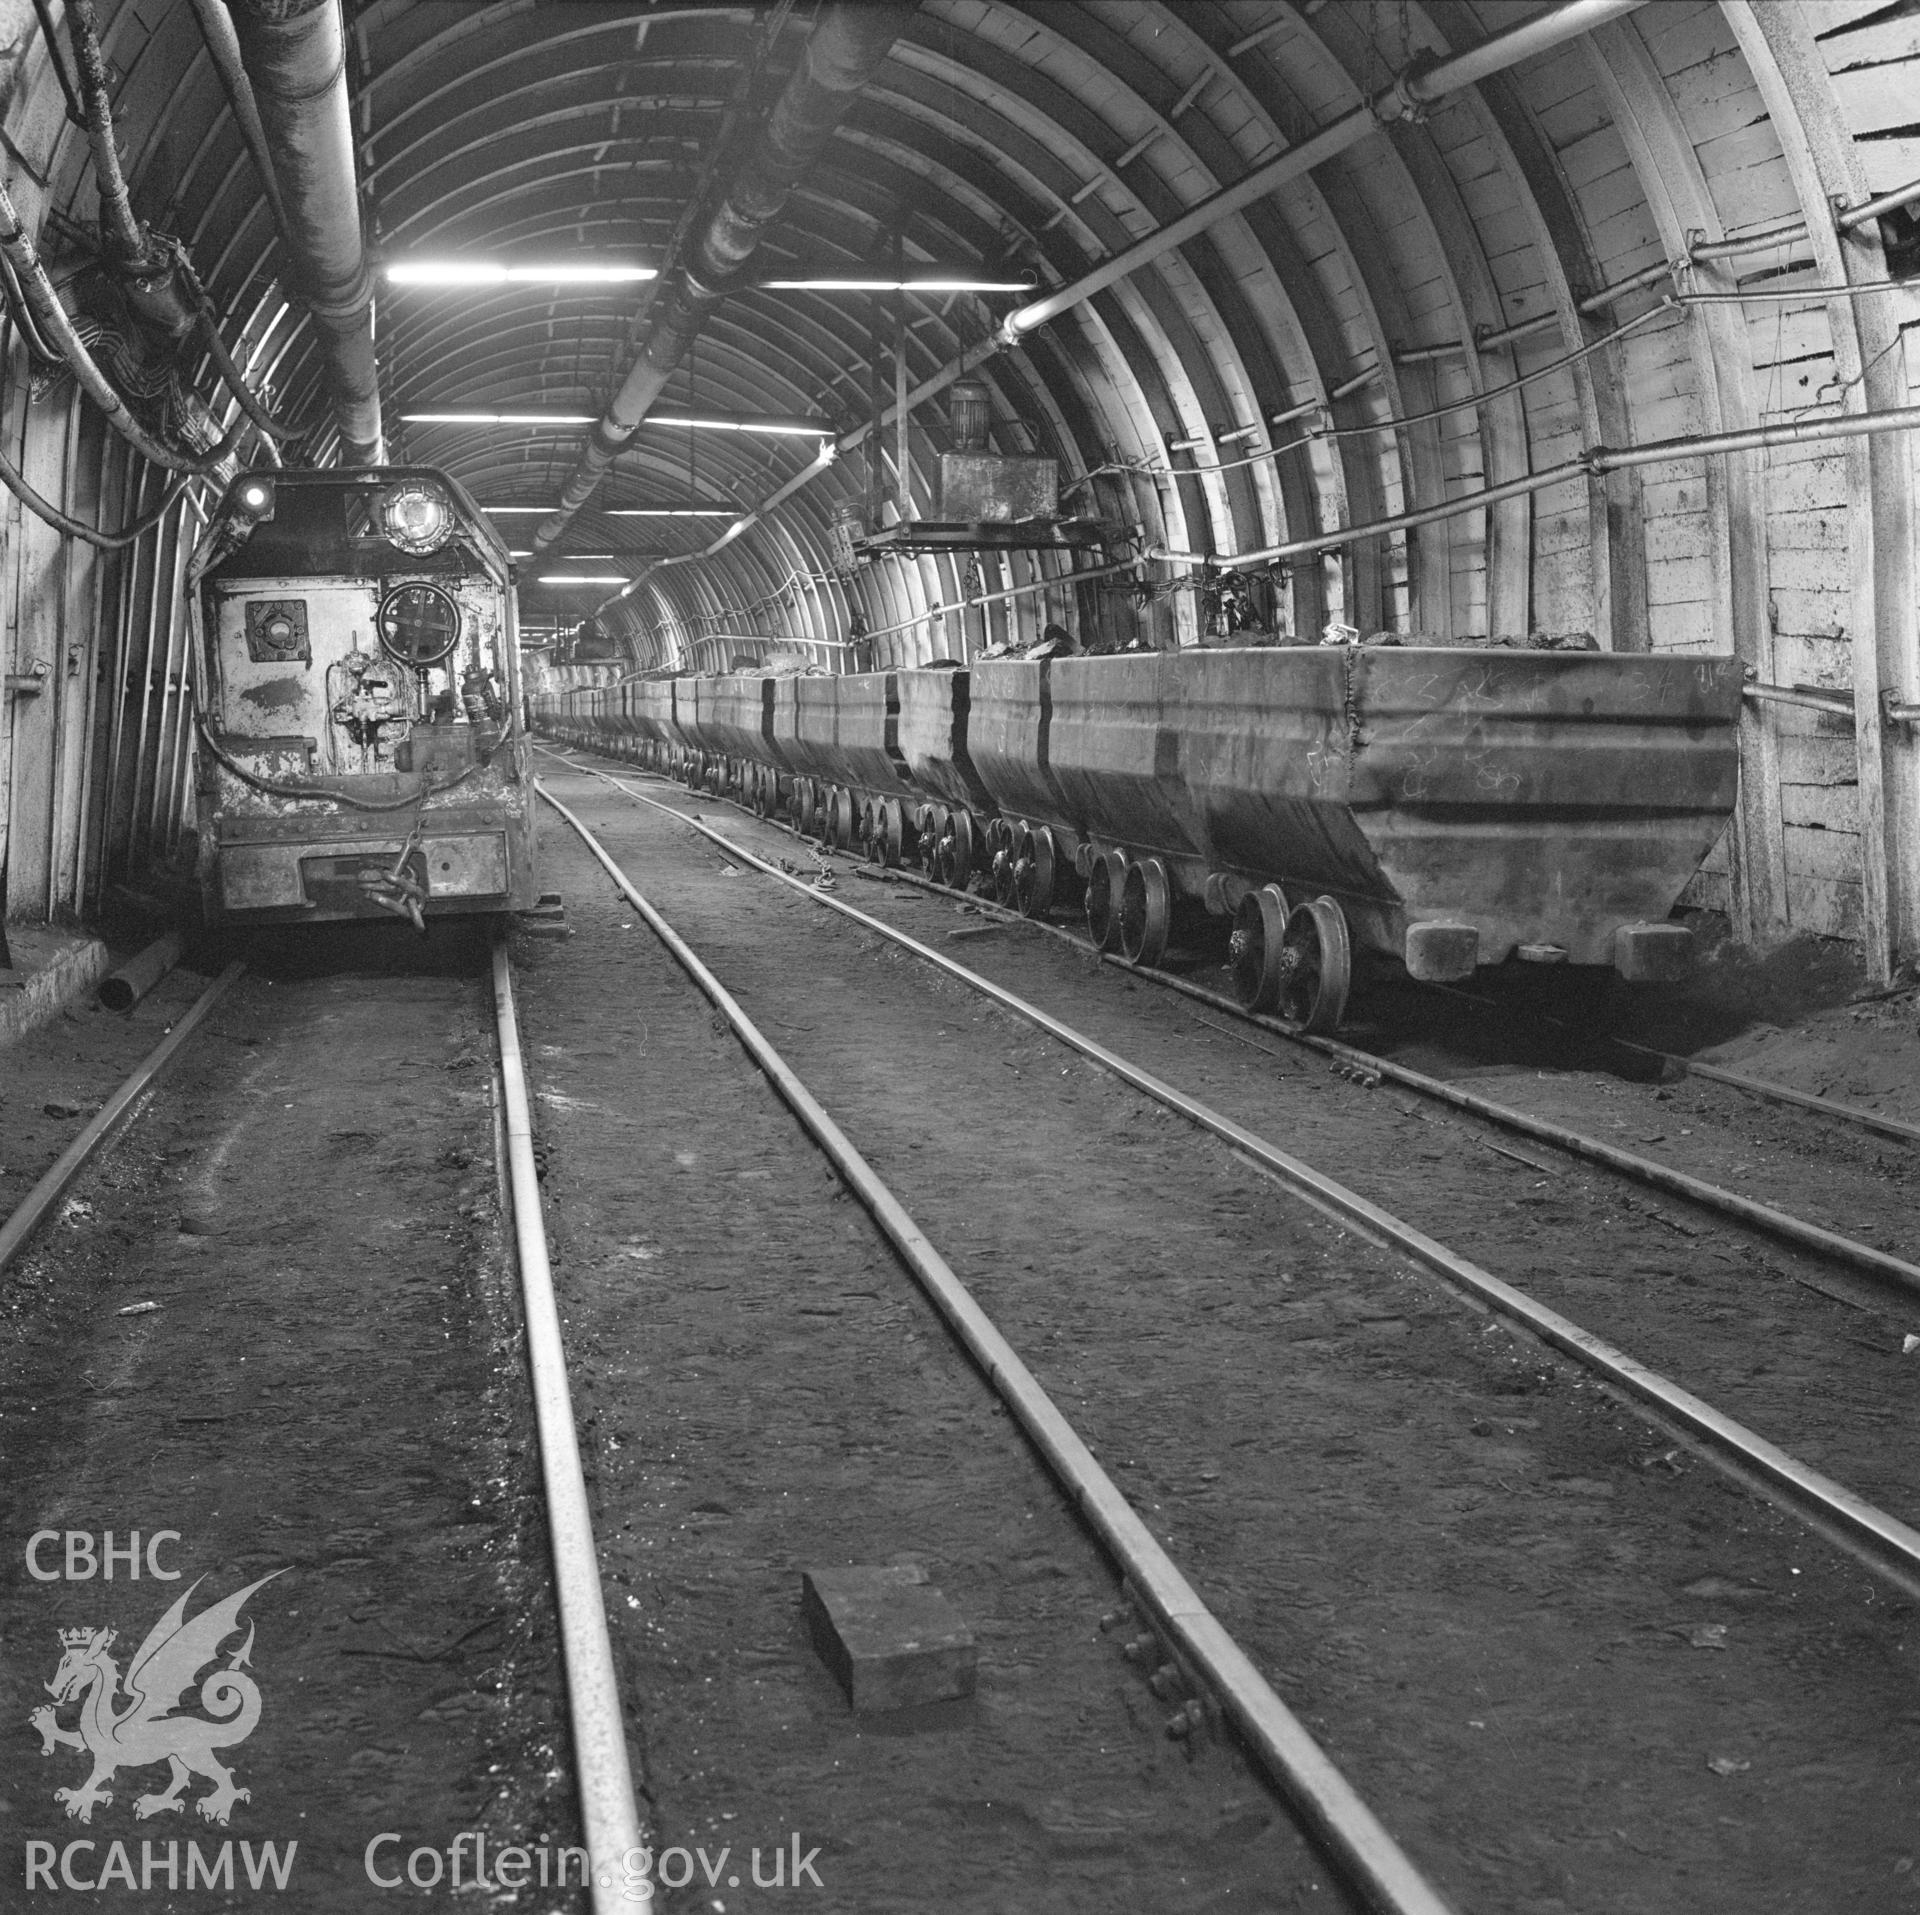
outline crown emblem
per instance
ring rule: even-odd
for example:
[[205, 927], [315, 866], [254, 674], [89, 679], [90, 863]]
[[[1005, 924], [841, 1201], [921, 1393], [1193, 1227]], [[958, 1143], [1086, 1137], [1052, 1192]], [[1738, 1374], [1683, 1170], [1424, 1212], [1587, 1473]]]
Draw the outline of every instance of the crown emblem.
[[66, 1647], [83, 1647], [89, 1644], [93, 1639], [95, 1632], [87, 1627], [79, 1627], [68, 1629], [60, 1629], [59, 1635], [62, 1645]]

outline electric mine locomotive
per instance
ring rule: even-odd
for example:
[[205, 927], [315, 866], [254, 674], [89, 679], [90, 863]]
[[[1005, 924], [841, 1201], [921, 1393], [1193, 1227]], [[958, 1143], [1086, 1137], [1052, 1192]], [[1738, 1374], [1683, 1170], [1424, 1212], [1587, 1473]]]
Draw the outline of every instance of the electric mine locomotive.
[[197, 701], [199, 873], [209, 920], [281, 922], [395, 916], [423, 928], [427, 916], [523, 909], [536, 899], [529, 752], [522, 728], [514, 596], [508, 555], [482, 513], [451, 479], [427, 468], [385, 468], [250, 472], [231, 484], [188, 568], [188, 606], [198, 658]]

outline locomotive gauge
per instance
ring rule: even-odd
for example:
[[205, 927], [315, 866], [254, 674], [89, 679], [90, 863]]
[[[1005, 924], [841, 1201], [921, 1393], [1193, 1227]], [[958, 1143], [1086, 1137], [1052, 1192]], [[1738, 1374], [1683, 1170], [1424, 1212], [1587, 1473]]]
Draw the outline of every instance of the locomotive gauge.
[[460, 612], [452, 596], [439, 585], [418, 582], [394, 586], [381, 598], [374, 623], [382, 646], [397, 660], [417, 669], [436, 663], [452, 652], [460, 636]]

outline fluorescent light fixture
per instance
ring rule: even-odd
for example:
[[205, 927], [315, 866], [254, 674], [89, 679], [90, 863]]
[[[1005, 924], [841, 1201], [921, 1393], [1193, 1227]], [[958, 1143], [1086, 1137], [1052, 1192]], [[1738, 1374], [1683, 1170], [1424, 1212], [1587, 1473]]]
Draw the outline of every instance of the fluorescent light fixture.
[[728, 431], [761, 434], [833, 438], [837, 429], [827, 422], [796, 417], [744, 414], [682, 413], [669, 410], [652, 412], [641, 422], [641, 426], [665, 426], [684, 429]]
[[[651, 412], [641, 425], [823, 438], [832, 439], [837, 428], [825, 421], [770, 415], [667, 414]], [[469, 426], [516, 426], [570, 428], [596, 424], [599, 415], [544, 411], [477, 411], [411, 412], [400, 415], [403, 423]]]
[[[738, 509], [733, 506], [670, 506], [603, 509], [602, 516], [640, 518], [733, 516]], [[488, 516], [545, 516], [554, 511], [556, 507], [545, 505], [488, 505], [481, 508]]]
[[517, 265], [478, 259], [423, 259], [388, 262], [384, 272], [390, 284], [407, 286], [458, 287], [516, 284], [621, 283], [652, 280], [658, 276], [656, 269], [625, 264], [572, 261]]
[[801, 290], [867, 292], [898, 292], [930, 295], [960, 293], [1026, 293], [1036, 290], [1034, 281], [992, 281], [966, 278], [872, 279], [845, 277], [817, 277], [801, 279], [768, 279], [755, 282], [757, 287], [768, 290]]
[[457, 412], [418, 412], [400, 415], [404, 423], [482, 426], [490, 425], [583, 426], [595, 423], [597, 415], [544, 412], [461, 411]]
[[628, 581], [628, 573], [606, 575], [556, 574], [539, 575], [536, 582], [543, 585], [558, 586], [586, 586], [625, 585]]

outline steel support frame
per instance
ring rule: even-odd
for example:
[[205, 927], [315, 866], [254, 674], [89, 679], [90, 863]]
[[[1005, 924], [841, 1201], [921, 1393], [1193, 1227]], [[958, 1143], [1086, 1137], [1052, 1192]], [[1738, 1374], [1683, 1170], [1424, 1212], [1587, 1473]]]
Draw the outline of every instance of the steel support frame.
[[[1599, 27], [1586, 42], [1590, 64], [1606, 95], [1667, 257], [1681, 256], [1692, 232], [1720, 233], [1720, 218], [1682, 117], [1633, 19]], [[1755, 451], [1708, 461], [1705, 475], [1715, 588], [1712, 633], [1716, 649], [1735, 652], [1765, 680], [1774, 678], [1763, 455]], [[1732, 840], [1732, 914], [1741, 940], [1758, 948], [1782, 940], [1789, 930], [1777, 729], [1765, 710], [1748, 705], [1741, 720], [1739, 800]], [[1694, 307], [1688, 330], [1702, 430], [1713, 434], [1761, 422], [1744, 321], [1737, 308]]]
[[[1886, 724], [1881, 692], [1911, 701], [1920, 689], [1920, 607], [1916, 607], [1915, 514], [1912, 447], [1904, 439], [1855, 441], [1846, 455], [1852, 588], [1851, 638], [1857, 768], [1863, 953], [1869, 981], [1884, 987], [1900, 959], [1920, 952], [1920, 738], [1911, 727]], [[1799, 5], [1722, 0], [1722, 8], [1772, 117], [1804, 217], [1818, 280], [1823, 284], [1884, 282], [1887, 270], [1876, 224], [1861, 224], [1843, 239], [1835, 224], [1836, 205], [1858, 204], [1867, 191], [1805, 8]], [[1899, 318], [1891, 299], [1860, 298], [1828, 302], [1836, 378], [1846, 383], [1843, 410], [1860, 413], [1906, 402]]]

